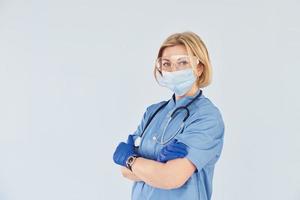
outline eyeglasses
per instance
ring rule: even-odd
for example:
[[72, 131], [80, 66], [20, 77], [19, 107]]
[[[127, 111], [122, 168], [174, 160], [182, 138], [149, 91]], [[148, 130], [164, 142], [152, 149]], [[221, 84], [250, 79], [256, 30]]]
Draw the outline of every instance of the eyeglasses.
[[157, 58], [155, 65], [155, 66], [158, 70], [158, 71], [162, 72], [166, 71], [167, 72], [183, 70], [194, 67], [200, 62], [198, 58], [196, 56], [182, 55], [174, 55], [170, 57], [161, 57]]

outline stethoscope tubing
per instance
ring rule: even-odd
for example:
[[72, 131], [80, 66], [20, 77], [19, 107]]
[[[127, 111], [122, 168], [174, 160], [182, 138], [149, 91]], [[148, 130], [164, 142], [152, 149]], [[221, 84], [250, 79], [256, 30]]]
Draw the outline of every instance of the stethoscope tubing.
[[[190, 112], [188, 108], [194, 101], [202, 95], [202, 89], [199, 94], [187, 104], [185, 106], [181, 106], [175, 109], [172, 113], [165, 127], [164, 126], [163, 134], [162, 134], [160, 142], [157, 141], [157, 139], [153, 138], [156, 142], [162, 145], [166, 144], [167, 143], [175, 137], [178, 133], [180, 129], [183, 130], [183, 127], [185, 122], [188, 118], [190, 116]], [[183, 109], [186, 111], [186, 115], [183, 120], [182, 123], [179, 128], [174, 135], [167, 140], [168, 141], [163, 142], [165, 132], [171, 120], [179, 110], [180, 110]], [[144, 137], [144, 134], [147, 128], [150, 124], [151, 122], [160, 110], [161, 110], [169, 103], [169, 99], [168, 101], [164, 102], [153, 114], [149, 119], [146, 124], [145, 127], [139, 137], [140, 139], [140, 143], [141, 143]], [[141, 146], [140, 145], [136, 146], [137, 147]], [[173, 97], [174, 99], [174, 94]]]

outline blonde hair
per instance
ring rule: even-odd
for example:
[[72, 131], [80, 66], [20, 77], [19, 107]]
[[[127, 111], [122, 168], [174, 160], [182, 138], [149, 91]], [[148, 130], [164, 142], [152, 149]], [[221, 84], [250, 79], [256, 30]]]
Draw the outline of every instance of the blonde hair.
[[[188, 55], [192, 55], [197, 57], [200, 62], [199, 64], [203, 66], [203, 71], [199, 78], [198, 76], [196, 82], [196, 83], [199, 88], [202, 88], [207, 86], [211, 83], [212, 75], [212, 70], [208, 52], [206, 46], [200, 37], [196, 34], [192, 32], [184, 32], [180, 33], [176, 33], [169, 36], [163, 43], [159, 49], [158, 53], [157, 58], [161, 57], [165, 48], [174, 46], [179, 45], [184, 45], [188, 53]], [[154, 67], [154, 74], [156, 80], [156, 75], [157, 69], [158, 68]]]

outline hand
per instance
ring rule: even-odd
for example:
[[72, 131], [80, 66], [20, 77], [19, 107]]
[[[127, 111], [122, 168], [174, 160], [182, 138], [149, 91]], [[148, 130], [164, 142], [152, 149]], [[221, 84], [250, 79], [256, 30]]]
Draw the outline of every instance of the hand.
[[140, 156], [138, 152], [136, 147], [134, 145], [133, 135], [129, 135], [127, 140], [127, 144], [134, 146], [134, 152], [136, 156]]
[[135, 155], [134, 148], [134, 142], [131, 134], [130, 136], [129, 134], [128, 138], [127, 143], [123, 142], [120, 143], [117, 147], [114, 153], [113, 158], [114, 162], [119, 165], [126, 167], [126, 162], [129, 157], [133, 155]]
[[170, 160], [172, 160], [178, 158], [182, 158], [186, 156], [188, 152], [187, 151], [187, 146], [183, 143], [179, 142], [175, 139], [174, 139], [167, 145], [163, 147], [159, 153], [157, 160], [157, 161], [161, 162], [165, 162], [164, 163]]
[[127, 144], [132, 145], [130, 146], [134, 146], [134, 144], [133, 135], [128, 135]]

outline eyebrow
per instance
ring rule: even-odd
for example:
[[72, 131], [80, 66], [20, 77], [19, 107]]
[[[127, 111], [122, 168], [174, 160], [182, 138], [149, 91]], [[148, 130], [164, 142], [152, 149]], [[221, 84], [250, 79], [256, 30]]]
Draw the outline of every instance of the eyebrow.
[[181, 54], [183, 55], [174, 55], [172, 56], [160, 57], [164, 60], [169, 60], [169, 58], [175, 57], [177, 59], [185, 57], [188, 57], [190, 55]]

